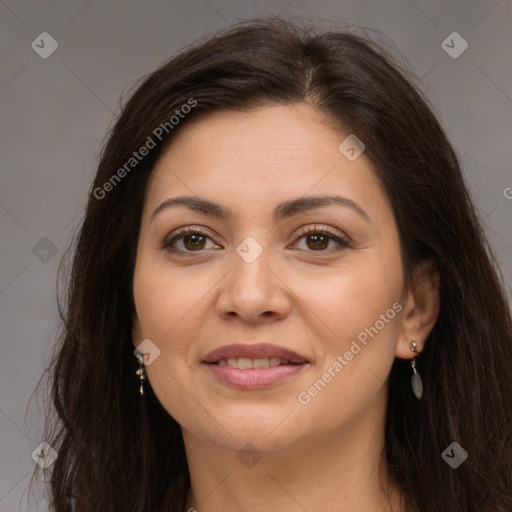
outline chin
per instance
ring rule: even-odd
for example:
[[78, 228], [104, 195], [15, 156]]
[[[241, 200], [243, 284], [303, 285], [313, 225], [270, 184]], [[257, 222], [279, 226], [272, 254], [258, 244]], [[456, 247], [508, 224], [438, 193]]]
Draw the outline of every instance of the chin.
[[306, 433], [301, 431], [307, 426], [307, 422], [297, 422], [294, 414], [292, 404], [288, 407], [272, 406], [266, 405], [259, 407], [255, 405], [243, 407], [236, 405], [232, 409], [213, 414], [222, 426], [221, 428], [216, 422], [208, 422], [208, 424], [202, 424], [200, 433], [195, 429], [196, 434], [212, 443], [220, 445], [225, 449], [237, 451], [249, 443], [253, 445], [259, 450], [269, 452], [284, 449], [300, 439]]

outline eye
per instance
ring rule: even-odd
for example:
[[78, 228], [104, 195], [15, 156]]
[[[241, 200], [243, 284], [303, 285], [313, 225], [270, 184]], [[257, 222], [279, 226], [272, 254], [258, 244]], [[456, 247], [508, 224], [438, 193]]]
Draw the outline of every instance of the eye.
[[[178, 230], [173, 237], [164, 241], [162, 248], [174, 253], [187, 252], [199, 252], [205, 249], [213, 248], [207, 246], [207, 241], [213, 242], [208, 234], [196, 228], [189, 227]], [[212, 247], [218, 247], [214, 243]]]
[[[334, 252], [339, 251], [350, 246], [349, 242], [345, 239], [331, 231], [324, 228], [318, 228], [317, 225], [309, 228], [300, 235], [299, 239], [305, 239], [306, 249], [300, 249], [303, 250], [311, 250], [308, 252]], [[331, 242], [337, 244], [337, 248], [326, 250]]]

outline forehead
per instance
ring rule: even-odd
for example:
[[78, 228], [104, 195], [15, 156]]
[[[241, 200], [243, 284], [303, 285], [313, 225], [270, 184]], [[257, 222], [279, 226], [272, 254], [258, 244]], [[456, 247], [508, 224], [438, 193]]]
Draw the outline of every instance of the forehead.
[[385, 202], [370, 161], [363, 154], [353, 162], [348, 159], [337, 148], [347, 135], [329, 123], [327, 119], [306, 104], [263, 106], [246, 112], [228, 111], [215, 112], [184, 125], [164, 151], [157, 163], [148, 184], [147, 197], [148, 206], [153, 208], [172, 195], [198, 195], [202, 197], [214, 197], [217, 201], [249, 208], [260, 202], [267, 204], [298, 196], [339, 193], [358, 202]]
[[[321, 116], [310, 107], [303, 104], [265, 106], [242, 112], [234, 111], [222, 111], [213, 113], [193, 121], [186, 125], [179, 131], [162, 156], [161, 160], [170, 158], [174, 160], [184, 156], [190, 161], [201, 163], [206, 157], [211, 164], [221, 164], [224, 169], [248, 169], [256, 170], [263, 163], [271, 167], [278, 166], [283, 169], [287, 162], [291, 165], [298, 162], [318, 161], [319, 153], [323, 151], [325, 159], [329, 158], [329, 149], [336, 149], [343, 135], [334, 131]], [[240, 160], [244, 167], [237, 165]]]

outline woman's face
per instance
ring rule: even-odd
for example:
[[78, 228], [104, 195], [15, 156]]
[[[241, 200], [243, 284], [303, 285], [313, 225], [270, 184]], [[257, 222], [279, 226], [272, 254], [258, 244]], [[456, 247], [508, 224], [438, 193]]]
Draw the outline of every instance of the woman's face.
[[158, 161], [148, 185], [138, 245], [134, 281], [135, 314], [133, 336], [135, 348], [145, 339], [144, 352], [151, 354], [146, 369], [149, 381], [163, 407], [180, 423], [185, 434], [222, 447], [236, 450], [249, 442], [262, 449], [274, 450], [358, 426], [373, 411], [382, 412], [386, 397], [386, 382], [402, 333], [403, 274], [398, 234], [390, 204], [379, 185], [367, 156], [340, 145], [348, 134], [341, 135], [308, 105], [267, 106], [248, 112], [220, 112], [184, 125]]

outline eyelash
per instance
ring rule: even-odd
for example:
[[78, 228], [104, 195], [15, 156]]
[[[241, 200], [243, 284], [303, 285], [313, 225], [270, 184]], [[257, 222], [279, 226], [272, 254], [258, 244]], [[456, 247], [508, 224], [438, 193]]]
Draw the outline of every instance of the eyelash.
[[[340, 245], [337, 249], [324, 250], [305, 250], [307, 252], [332, 254], [351, 247], [349, 241], [345, 239], [325, 228], [317, 228], [317, 226], [310, 226], [307, 230], [303, 231], [298, 237], [298, 239], [313, 235], [317, 235], [326, 236]], [[175, 254], [187, 254], [200, 253], [205, 251], [204, 249], [196, 251], [187, 251], [177, 250], [171, 247], [178, 241], [188, 235], [199, 235], [206, 238], [213, 239], [207, 233], [197, 228], [191, 227], [187, 227], [178, 230], [173, 237], [164, 241], [161, 248]]]

